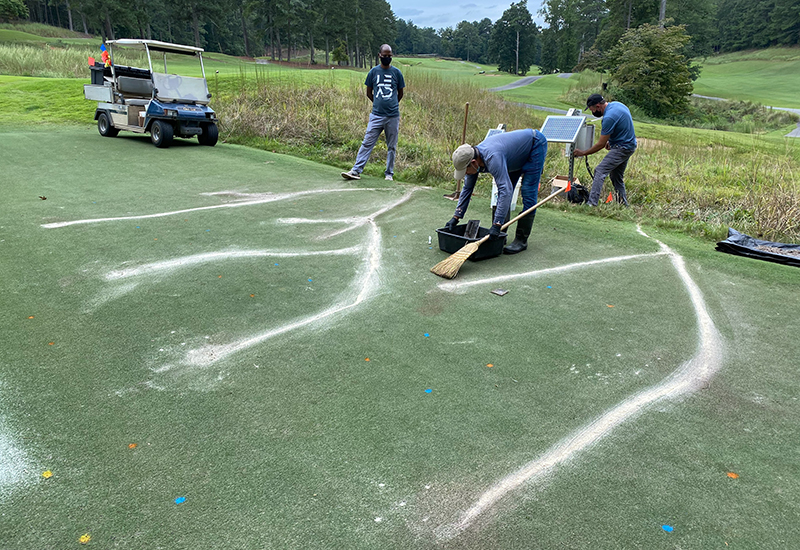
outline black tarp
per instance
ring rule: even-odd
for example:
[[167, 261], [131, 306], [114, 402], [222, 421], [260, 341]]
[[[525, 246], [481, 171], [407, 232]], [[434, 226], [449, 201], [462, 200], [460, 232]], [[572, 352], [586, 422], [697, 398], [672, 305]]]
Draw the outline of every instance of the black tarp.
[[[732, 254], [779, 263], [792, 266], [800, 267], [800, 244], [790, 244], [773, 242], [756, 239], [750, 236], [740, 233], [729, 227], [728, 234], [728, 238], [717, 243], [716, 249], [720, 251]], [[765, 250], [758, 247], [767, 247], [781, 251], [781, 253]], [[799, 255], [790, 255], [794, 253]]]

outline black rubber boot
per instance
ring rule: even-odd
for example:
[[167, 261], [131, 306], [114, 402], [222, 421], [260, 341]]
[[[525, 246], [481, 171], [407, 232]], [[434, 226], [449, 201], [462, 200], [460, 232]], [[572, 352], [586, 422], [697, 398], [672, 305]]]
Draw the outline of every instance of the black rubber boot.
[[527, 250], [527, 241], [531, 231], [534, 220], [534, 216], [531, 214], [517, 221], [515, 240], [514, 240], [511, 245], [505, 247], [503, 251], [504, 254], [515, 254]]

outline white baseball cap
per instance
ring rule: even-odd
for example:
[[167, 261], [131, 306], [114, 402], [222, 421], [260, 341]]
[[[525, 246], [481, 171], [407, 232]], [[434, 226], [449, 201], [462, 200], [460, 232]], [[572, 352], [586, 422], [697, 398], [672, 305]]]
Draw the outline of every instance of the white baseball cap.
[[470, 163], [474, 156], [474, 151], [472, 146], [468, 144], [463, 144], [454, 151], [452, 155], [452, 160], [455, 168], [454, 175], [455, 180], [459, 181], [463, 178]]

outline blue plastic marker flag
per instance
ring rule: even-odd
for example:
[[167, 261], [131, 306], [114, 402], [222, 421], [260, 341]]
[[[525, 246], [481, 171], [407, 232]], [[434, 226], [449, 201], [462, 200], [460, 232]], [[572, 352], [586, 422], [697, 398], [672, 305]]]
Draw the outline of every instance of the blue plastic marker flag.
[[280, 264], [276, 263], [273, 265], [277, 266]]
[[548, 290], [549, 289], [553, 288], [551, 286], [547, 286]]
[[309, 277], [308, 282], [313, 282], [311, 278], [310, 279]]
[[424, 333], [424, 337], [430, 337], [430, 334], [428, 333]]
[[672, 532], [674, 528], [672, 526], [668, 525], [663, 525], [662, 528], [665, 532]]
[[175, 499], [175, 503], [178, 504], [179, 504], [183, 503], [186, 499], [186, 497], [179, 497]]
[[141, 226], [136, 226], [137, 229], [141, 228], [139, 227]]
[[426, 388], [425, 393], [432, 393], [432, 389], [427, 389]]
[[100, 46], [101, 51], [106, 51], [106, 47], [105, 44], [101, 44], [101, 48]]
[[209, 232], [210, 232], [210, 229], [207, 229], [204, 231]]

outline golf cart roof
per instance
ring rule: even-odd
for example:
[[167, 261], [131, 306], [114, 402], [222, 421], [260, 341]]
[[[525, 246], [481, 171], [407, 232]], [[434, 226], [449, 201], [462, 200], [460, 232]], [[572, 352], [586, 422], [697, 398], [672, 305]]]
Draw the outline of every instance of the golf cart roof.
[[151, 51], [156, 51], [179, 54], [190, 55], [195, 55], [204, 51], [202, 48], [163, 42], [155, 40], [139, 39], [120, 39], [116, 40], [110, 40], [106, 42], [107, 44], [127, 47], [140, 48], [144, 49], [146, 47]]

